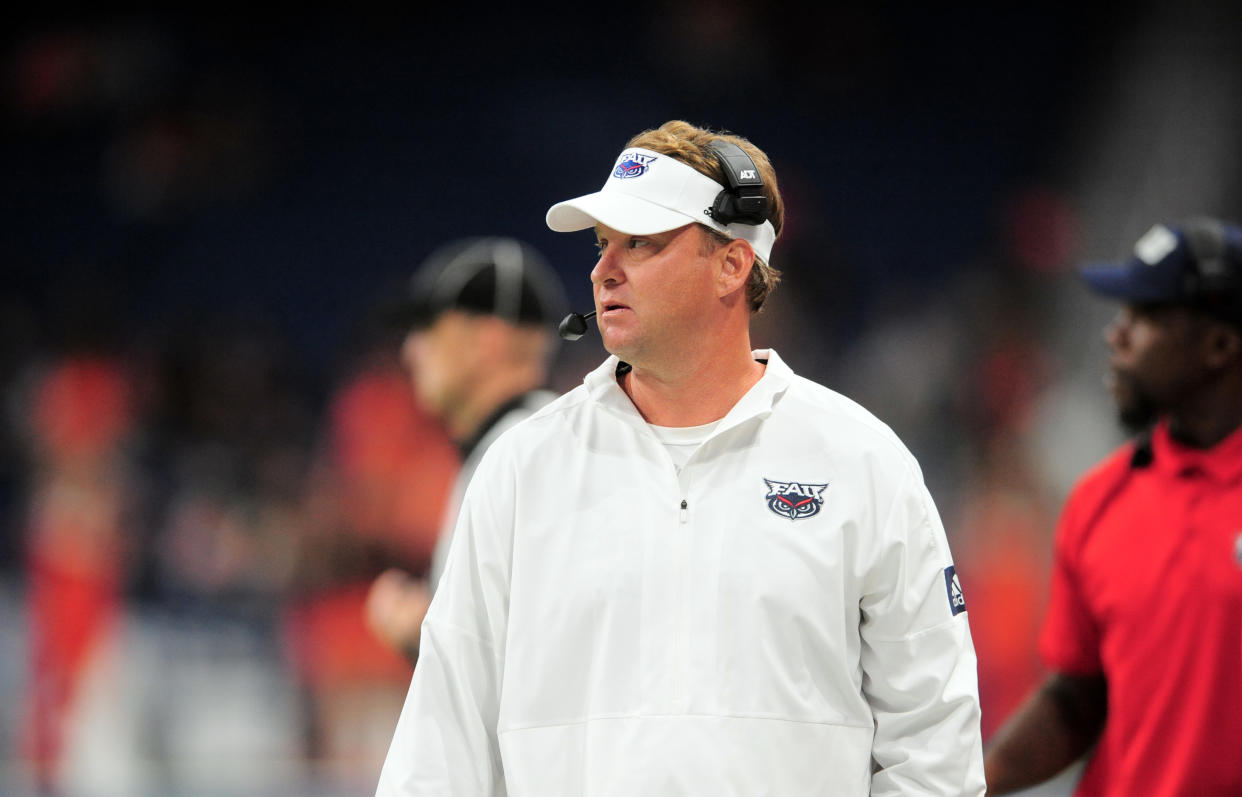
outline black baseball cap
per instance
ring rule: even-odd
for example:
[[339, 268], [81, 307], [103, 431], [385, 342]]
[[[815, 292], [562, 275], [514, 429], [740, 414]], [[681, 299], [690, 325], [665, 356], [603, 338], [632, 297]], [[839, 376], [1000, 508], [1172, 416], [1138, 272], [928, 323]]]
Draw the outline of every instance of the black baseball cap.
[[1242, 326], [1242, 228], [1213, 218], [1197, 218], [1174, 224], [1156, 224], [1136, 242], [1133, 257], [1120, 264], [1086, 266], [1080, 271], [1088, 285], [1098, 293], [1125, 301], [1144, 304], [1168, 303], [1185, 305]]
[[402, 320], [407, 328], [426, 328], [444, 312], [455, 310], [481, 315], [496, 316], [518, 325], [554, 326], [566, 312], [567, 302], [561, 280], [540, 253], [528, 243], [507, 237], [476, 237], [453, 241], [434, 250], [409, 280]]

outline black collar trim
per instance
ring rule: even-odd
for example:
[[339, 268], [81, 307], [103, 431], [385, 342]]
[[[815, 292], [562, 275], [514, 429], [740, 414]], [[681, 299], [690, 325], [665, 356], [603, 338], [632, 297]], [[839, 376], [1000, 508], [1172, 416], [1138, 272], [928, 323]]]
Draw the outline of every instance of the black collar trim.
[[458, 444], [458, 448], [463, 461], [469, 458], [482, 441], [505, 415], [523, 405], [530, 393], [521, 393], [498, 407], [484, 422], [476, 431], [474, 435]]

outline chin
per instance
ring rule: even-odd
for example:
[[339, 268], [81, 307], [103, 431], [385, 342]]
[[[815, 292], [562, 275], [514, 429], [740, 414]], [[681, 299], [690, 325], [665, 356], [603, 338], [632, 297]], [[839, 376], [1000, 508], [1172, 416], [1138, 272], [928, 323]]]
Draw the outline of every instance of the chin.
[[635, 354], [639, 350], [632, 339], [628, 339], [624, 336], [615, 334], [610, 334], [605, 331], [601, 335], [601, 339], [605, 350], [625, 361], [630, 362], [629, 357]]
[[1138, 395], [1133, 395], [1124, 400], [1117, 400], [1117, 417], [1122, 426], [1131, 433], [1142, 432], [1155, 424], [1159, 417], [1159, 412], [1154, 402], [1144, 396]]
[[1159, 408], [1157, 403], [1139, 381], [1128, 374], [1113, 370], [1109, 379], [1109, 391], [1117, 412], [1117, 420], [1128, 432], [1135, 433], [1141, 432], [1151, 427], [1159, 417]]

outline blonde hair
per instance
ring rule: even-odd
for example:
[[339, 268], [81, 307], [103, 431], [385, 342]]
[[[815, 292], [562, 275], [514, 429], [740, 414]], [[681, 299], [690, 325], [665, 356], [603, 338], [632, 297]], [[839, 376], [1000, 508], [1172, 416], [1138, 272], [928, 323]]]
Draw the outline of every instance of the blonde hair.
[[[640, 147], [664, 154], [683, 162], [724, 186], [728, 184], [724, 168], [710, 146], [713, 141], [724, 140], [736, 144], [751, 158], [759, 172], [764, 185], [764, 194], [768, 199], [770, 211], [768, 217], [778, 237], [783, 226], [784, 204], [778, 186], [775, 172], [766, 154], [746, 139], [732, 134], [714, 132], [677, 119], [665, 123], [658, 128], [646, 130], [630, 139], [625, 148]], [[780, 280], [781, 272], [757, 256], [746, 285], [746, 295], [752, 314], [759, 311]], [[706, 225], [699, 225], [706, 234], [704, 244], [712, 250], [729, 242], [728, 237]]]

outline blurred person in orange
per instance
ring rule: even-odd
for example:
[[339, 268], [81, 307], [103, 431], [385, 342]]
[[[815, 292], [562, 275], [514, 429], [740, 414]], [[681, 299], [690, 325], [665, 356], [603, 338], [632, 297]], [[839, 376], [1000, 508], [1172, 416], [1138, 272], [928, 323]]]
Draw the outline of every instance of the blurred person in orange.
[[1023, 312], [1029, 293], [997, 293], [988, 299], [989, 310], [972, 326], [982, 347], [966, 370], [959, 404], [964, 413], [955, 428], [971, 448], [954, 541], [960, 552], [960, 569], [971, 585], [972, 615], [971, 625], [979, 661], [979, 684], [983, 739], [986, 744], [1001, 720], [1022, 701], [1042, 676], [1034, 633], [1046, 602], [1048, 530], [1053, 526], [1050, 507], [1054, 505], [1029, 450], [1037, 398], [1049, 379], [1048, 352], [1040, 345], [1033, 321]]
[[1159, 797], [1242, 794], [1242, 514], [1242, 227], [1203, 217], [1176, 224], [1157, 224], [1136, 243], [1133, 257], [1120, 265], [1086, 267], [1082, 274], [1092, 290], [1123, 303], [1104, 335], [1109, 351], [1108, 385], [1122, 422], [1138, 435], [1082, 477], [1065, 505], [1057, 528], [1049, 602], [1040, 639], [1041, 658], [1051, 672], [999, 731], [985, 755], [989, 794], [1003, 794], [1044, 782], [1087, 754], [1077, 796], [1146, 795]]
[[60, 358], [35, 379], [27, 413], [32, 464], [26, 551], [33, 682], [29, 692], [31, 704], [25, 742], [39, 783], [48, 788], [60, 780], [59, 767], [84, 676], [116, 625], [121, 615], [127, 545], [131, 540], [125, 529], [133, 508], [132, 468], [126, 462], [126, 446], [135, 425], [134, 393], [129, 375], [119, 359], [110, 355], [82, 351]]
[[449, 498], [427, 579], [415, 578], [401, 568], [389, 568], [374, 581], [367, 600], [367, 620], [375, 633], [412, 663], [417, 661], [421, 624], [446, 559], [462, 494], [484, 451], [497, 436], [554, 398], [544, 387], [555, 350], [554, 326], [566, 309], [565, 293], [559, 278], [540, 253], [527, 243], [506, 237], [478, 237], [444, 244], [429, 256], [410, 280], [408, 301], [400, 311], [407, 333], [400, 352], [420, 405], [437, 419], [460, 450], [462, 465]]
[[347, 356], [348, 370], [332, 392], [324, 414], [322, 443], [308, 477], [292, 596], [283, 617], [287, 655], [308, 698], [308, 752], [313, 759], [364, 768], [383, 750], [383, 729], [391, 720], [390, 700], [408, 685], [411, 664], [369, 632], [363, 612], [370, 583], [386, 568], [398, 566], [411, 572], [425, 571], [432, 556], [440, 516], [458, 464], [455, 450], [436, 422], [417, 402], [399, 361], [392, 331], [381, 306], [362, 320], [361, 340]]

